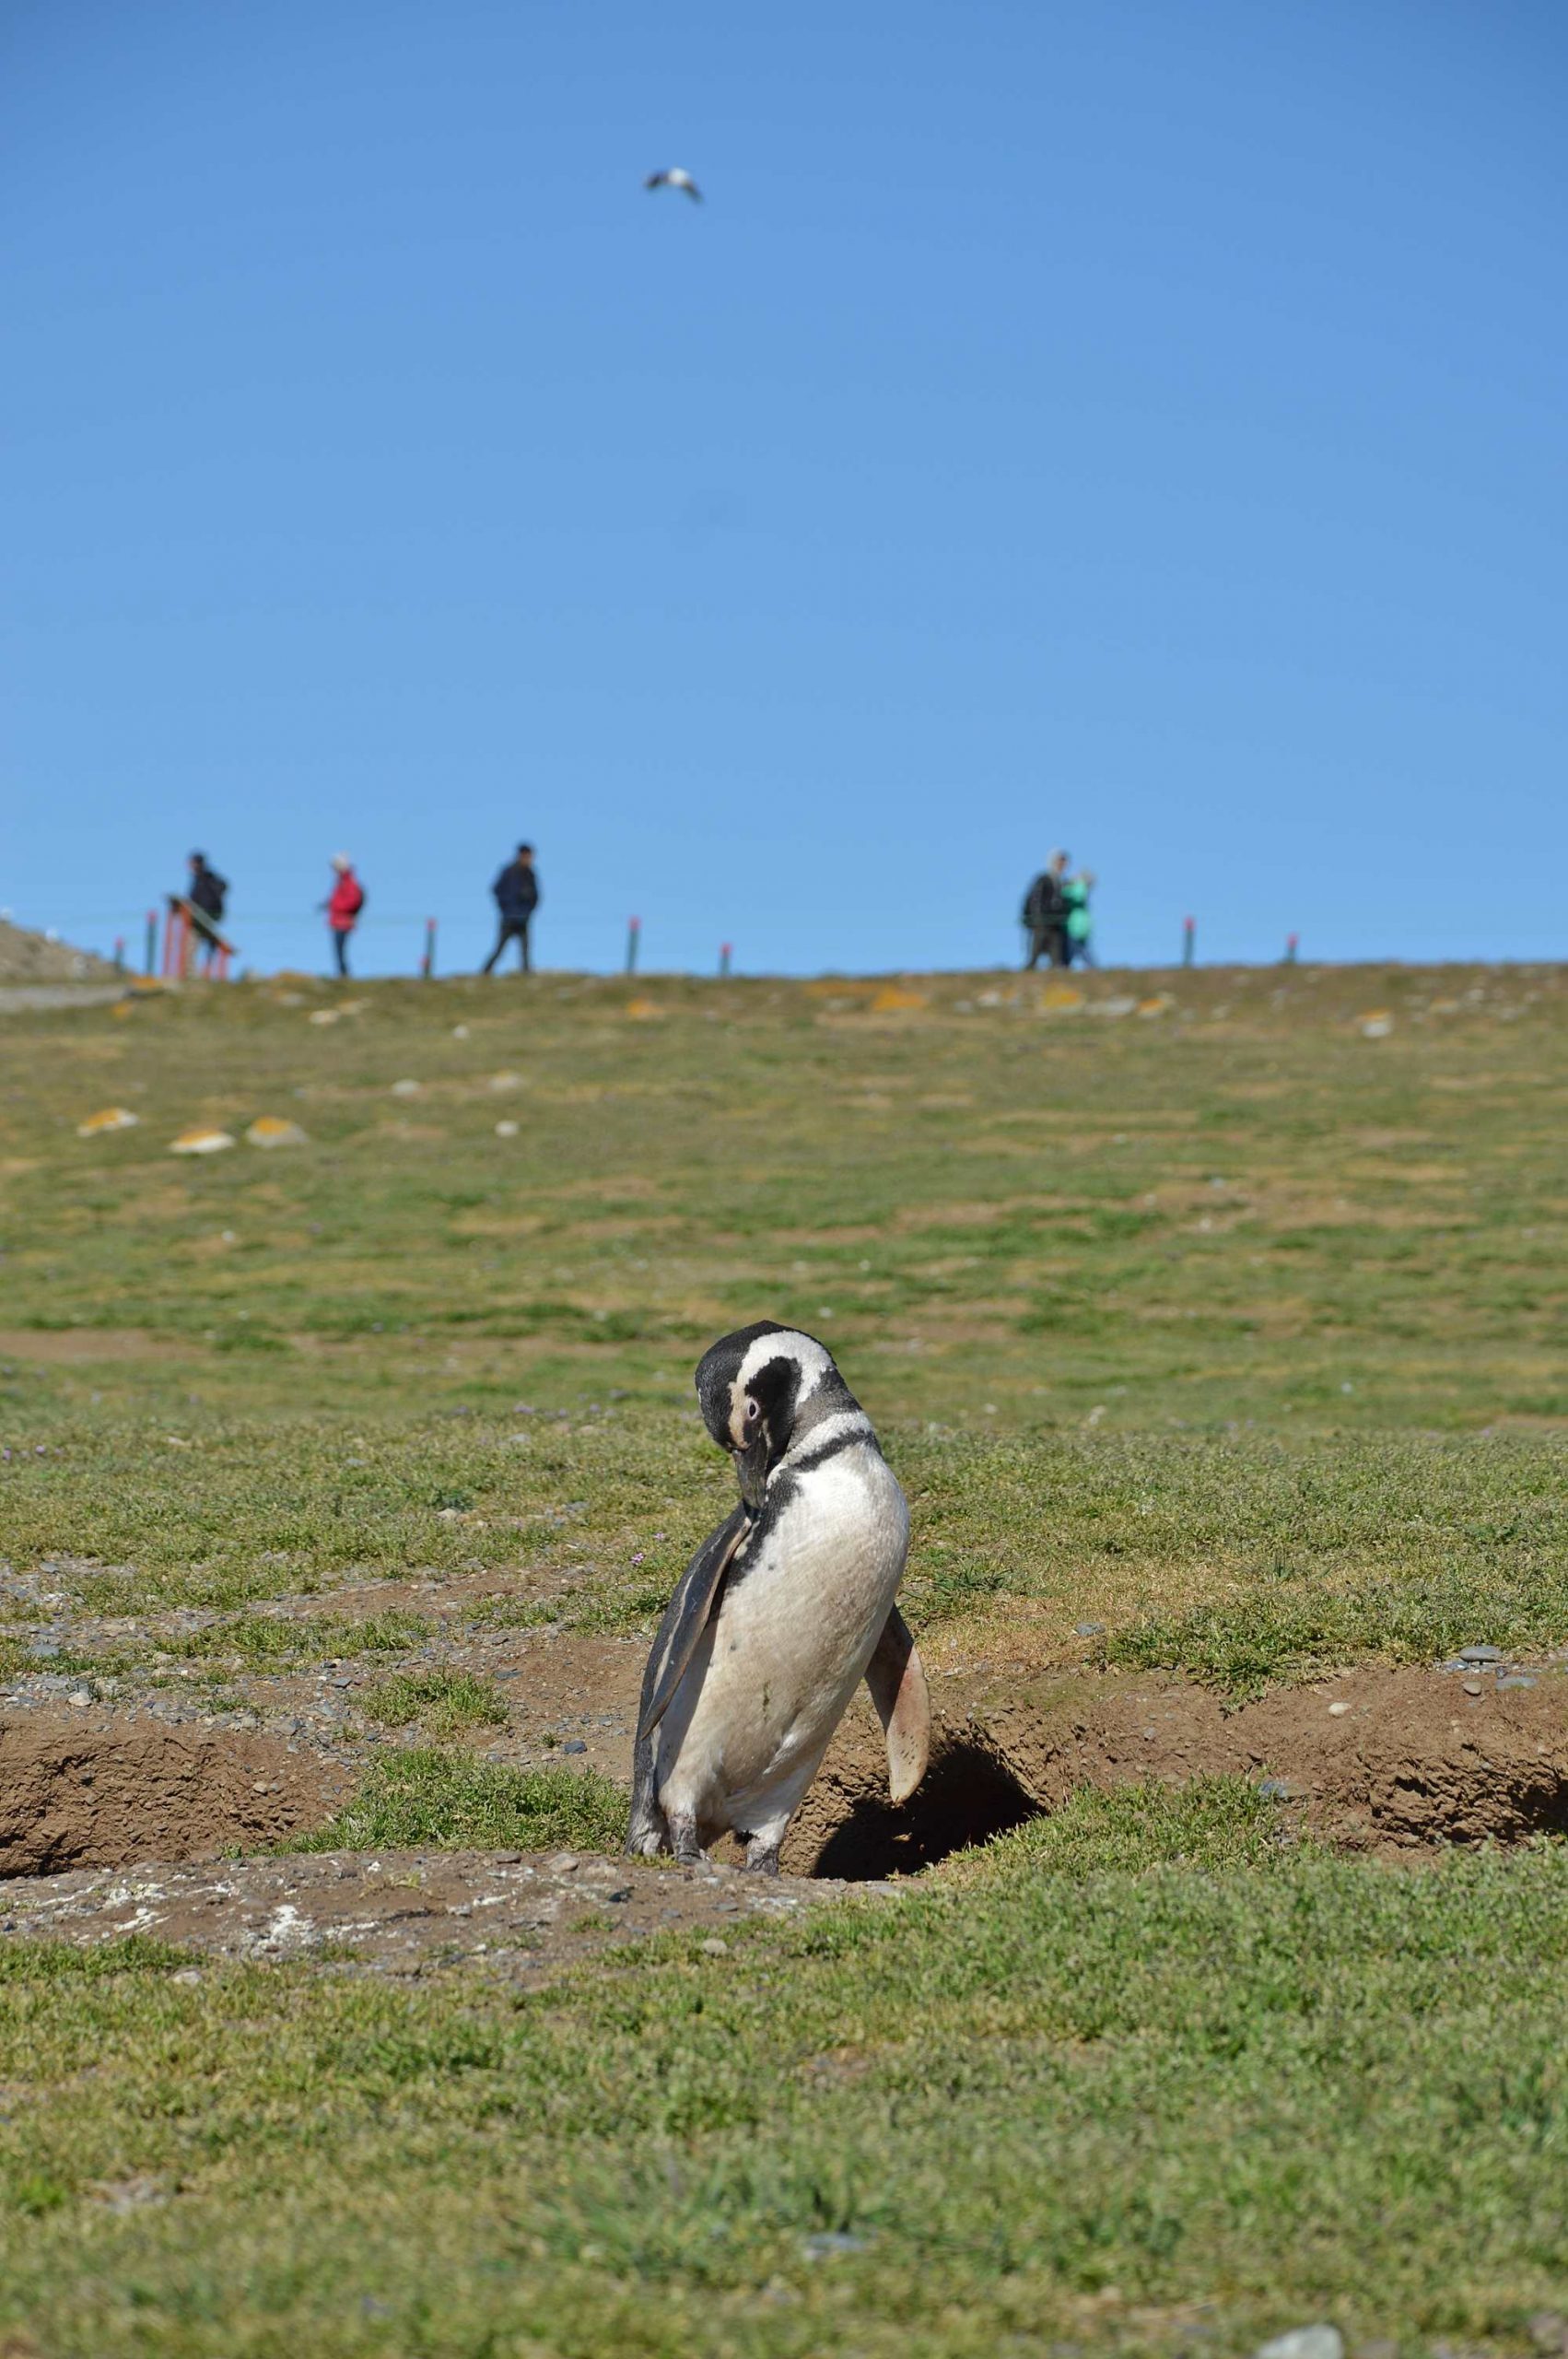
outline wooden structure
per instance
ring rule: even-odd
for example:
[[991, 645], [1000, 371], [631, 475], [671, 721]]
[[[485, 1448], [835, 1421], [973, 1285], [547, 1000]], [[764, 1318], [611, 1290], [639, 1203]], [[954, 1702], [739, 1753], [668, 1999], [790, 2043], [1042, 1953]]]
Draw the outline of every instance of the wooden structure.
[[205, 972], [215, 980], [227, 980], [235, 946], [223, 937], [210, 920], [183, 896], [169, 894], [163, 936], [161, 973], [165, 980], [184, 980], [192, 975], [193, 955], [199, 950], [205, 958]]

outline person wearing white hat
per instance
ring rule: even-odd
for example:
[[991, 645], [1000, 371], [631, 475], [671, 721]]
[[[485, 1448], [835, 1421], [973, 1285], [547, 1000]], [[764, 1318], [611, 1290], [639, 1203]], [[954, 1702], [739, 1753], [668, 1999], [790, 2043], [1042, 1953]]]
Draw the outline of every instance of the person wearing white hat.
[[347, 949], [348, 940], [364, 906], [365, 895], [349, 857], [342, 852], [332, 856], [331, 864], [336, 877], [332, 894], [323, 905], [334, 949], [337, 976], [348, 979]]

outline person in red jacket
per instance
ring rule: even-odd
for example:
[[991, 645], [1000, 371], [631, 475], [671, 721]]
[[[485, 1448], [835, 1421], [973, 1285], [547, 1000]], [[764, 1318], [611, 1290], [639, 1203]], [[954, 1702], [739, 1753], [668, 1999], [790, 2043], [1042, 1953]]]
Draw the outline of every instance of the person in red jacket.
[[347, 949], [348, 940], [364, 905], [365, 896], [348, 856], [340, 853], [333, 856], [331, 864], [335, 874], [335, 883], [330, 898], [323, 904], [333, 939], [338, 977], [348, 979]]

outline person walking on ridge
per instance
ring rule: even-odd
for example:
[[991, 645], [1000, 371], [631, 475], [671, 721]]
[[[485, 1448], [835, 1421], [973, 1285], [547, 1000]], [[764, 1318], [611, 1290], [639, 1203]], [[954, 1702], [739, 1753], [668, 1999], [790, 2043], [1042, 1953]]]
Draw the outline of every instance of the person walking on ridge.
[[224, 914], [228, 882], [208, 864], [205, 852], [194, 851], [188, 857], [189, 881], [184, 898], [195, 921], [195, 930], [201, 941], [205, 973], [210, 974], [219, 945], [218, 927]]
[[1029, 955], [1025, 962], [1025, 971], [1035, 969], [1043, 955], [1053, 968], [1068, 965], [1067, 907], [1064, 883], [1069, 855], [1059, 850], [1051, 854], [1046, 868], [1032, 881], [1023, 909], [1023, 921], [1030, 938]]
[[520, 950], [520, 972], [531, 974], [530, 923], [542, 897], [538, 874], [533, 863], [533, 847], [529, 843], [520, 844], [515, 858], [502, 867], [492, 886], [499, 915], [499, 929], [495, 947], [480, 972], [488, 977], [494, 970], [509, 941], [517, 939]]
[[338, 978], [349, 978], [347, 957], [348, 939], [365, 905], [365, 894], [347, 854], [340, 853], [332, 856], [331, 864], [336, 877], [330, 898], [322, 904], [332, 936]]

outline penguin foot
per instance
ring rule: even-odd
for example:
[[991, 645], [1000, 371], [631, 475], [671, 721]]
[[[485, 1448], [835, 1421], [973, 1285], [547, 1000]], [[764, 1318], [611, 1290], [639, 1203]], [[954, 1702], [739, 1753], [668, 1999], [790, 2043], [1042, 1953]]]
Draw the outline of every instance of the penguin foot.
[[705, 1857], [698, 1837], [696, 1816], [670, 1814], [669, 1825], [673, 1849], [677, 1862], [684, 1864], [700, 1864]]
[[743, 1865], [745, 1872], [776, 1876], [779, 1872], [779, 1857], [781, 1836], [761, 1837], [747, 1835], [745, 1838], [745, 1852]]

